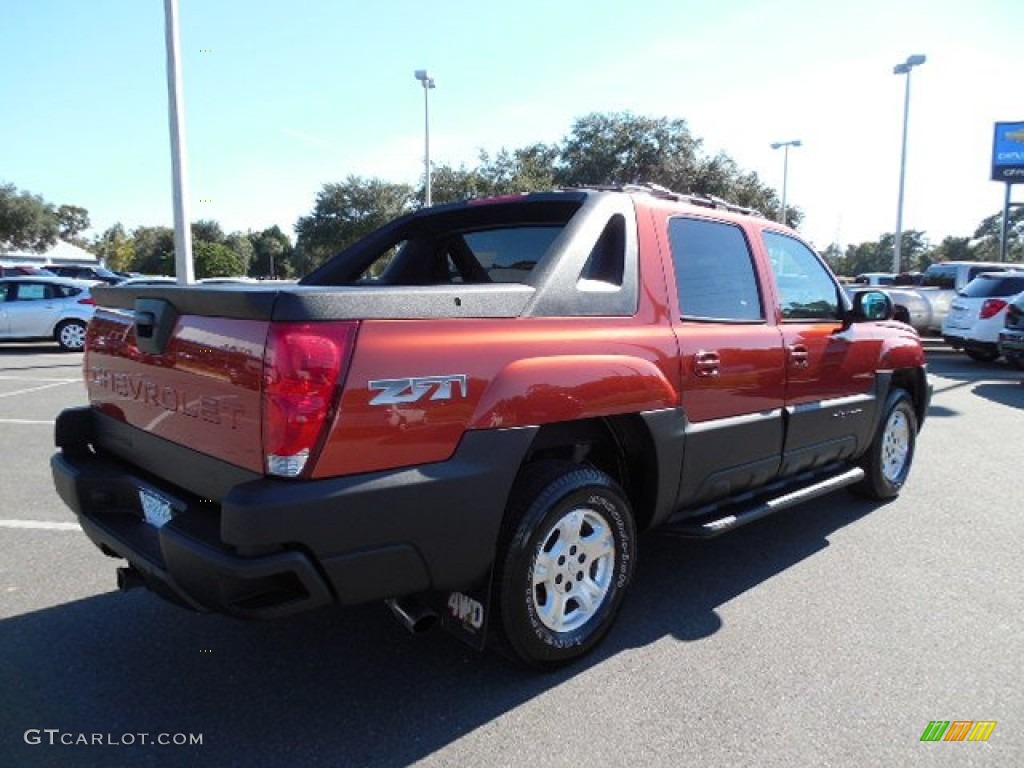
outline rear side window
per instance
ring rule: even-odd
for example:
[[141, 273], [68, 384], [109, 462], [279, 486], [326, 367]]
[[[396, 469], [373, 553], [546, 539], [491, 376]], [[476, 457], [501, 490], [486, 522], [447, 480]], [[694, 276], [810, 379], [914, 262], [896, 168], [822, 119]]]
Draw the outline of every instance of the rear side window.
[[1012, 296], [1024, 291], [1024, 274], [1011, 276], [993, 276], [983, 275], [974, 279], [961, 291], [961, 295], [967, 298], [980, 298]]
[[727, 223], [685, 218], [672, 218], [669, 222], [669, 238], [676, 275], [680, 311], [684, 319], [722, 320], [747, 322], [763, 320], [764, 316], [750, 249], [742, 230], [737, 226]]

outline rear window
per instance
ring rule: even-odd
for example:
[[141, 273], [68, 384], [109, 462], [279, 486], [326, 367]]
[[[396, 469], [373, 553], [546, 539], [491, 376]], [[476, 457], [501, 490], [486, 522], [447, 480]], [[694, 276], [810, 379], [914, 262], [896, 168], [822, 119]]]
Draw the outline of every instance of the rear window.
[[1024, 291], [1024, 274], [1020, 275], [1006, 276], [981, 275], [973, 280], [961, 291], [961, 295], [966, 298], [981, 298], [1013, 296]]
[[943, 267], [933, 265], [928, 268], [923, 276], [921, 284], [925, 287], [931, 287], [945, 289], [954, 289], [957, 269], [955, 266]]
[[545, 257], [580, 206], [581, 197], [560, 197], [556, 199], [518, 201], [507, 203], [466, 205], [399, 220], [370, 235], [341, 253], [301, 281], [304, 285], [366, 285], [417, 286], [450, 284], [529, 283], [533, 271]]

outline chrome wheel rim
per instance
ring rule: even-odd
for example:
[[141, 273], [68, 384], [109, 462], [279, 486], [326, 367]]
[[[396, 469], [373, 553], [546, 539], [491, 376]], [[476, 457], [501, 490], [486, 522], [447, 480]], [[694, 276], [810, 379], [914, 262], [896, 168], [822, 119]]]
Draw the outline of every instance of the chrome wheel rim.
[[611, 527], [603, 516], [591, 509], [574, 508], [558, 520], [543, 538], [535, 556], [532, 572], [532, 601], [537, 615], [546, 628], [556, 632], [570, 632], [582, 626], [596, 614], [604, 604], [611, 590], [615, 558], [615, 543]]
[[882, 445], [881, 465], [883, 474], [887, 480], [894, 483], [900, 480], [905, 469], [910, 452], [911, 444], [910, 425], [905, 413], [898, 408], [891, 413], [886, 424]]
[[85, 334], [85, 328], [77, 323], [71, 323], [64, 326], [60, 331], [60, 340], [63, 345], [71, 349], [80, 349], [84, 346]]

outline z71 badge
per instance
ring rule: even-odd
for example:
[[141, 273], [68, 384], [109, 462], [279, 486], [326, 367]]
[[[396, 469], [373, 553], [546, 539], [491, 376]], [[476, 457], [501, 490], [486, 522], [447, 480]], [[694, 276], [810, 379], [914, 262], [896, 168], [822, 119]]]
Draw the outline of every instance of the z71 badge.
[[467, 375], [463, 374], [454, 374], [407, 378], [372, 380], [368, 382], [368, 389], [381, 392], [370, 400], [370, 406], [414, 403], [424, 397], [427, 393], [431, 393], [429, 400], [448, 400], [456, 396], [463, 398], [467, 397], [468, 391]]

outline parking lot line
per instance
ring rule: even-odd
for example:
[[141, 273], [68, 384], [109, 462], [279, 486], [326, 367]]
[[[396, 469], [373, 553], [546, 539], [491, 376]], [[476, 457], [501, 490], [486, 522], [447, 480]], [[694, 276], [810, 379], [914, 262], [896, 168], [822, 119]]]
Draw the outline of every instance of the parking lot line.
[[74, 380], [63, 380], [56, 383], [51, 383], [29, 388], [4, 393], [0, 393], [0, 398], [10, 397], [14, 396], [56, 387], [69, 383], [74, 383], [79, 381], [76, 379]]
[[20, 376], [0, 375], [0, 381], [15, 381], [38, 382], [56, 382], [61, 383], [80, 382], [83, 380], [81, 376], [73, 378], [63, 377]]
[[43, 530], [76, 531], [80, 531], [81, 527], [77, 523], [65, 522], [55, 522], [24, 520], [6, 520], [0, 519], [0, 528]]
[[0, 418], [0, 424], [31, 425], [49, 425], [51, 426], [55, 424], [55, 420], [42, 420], [20, 419], [14, 419]]

